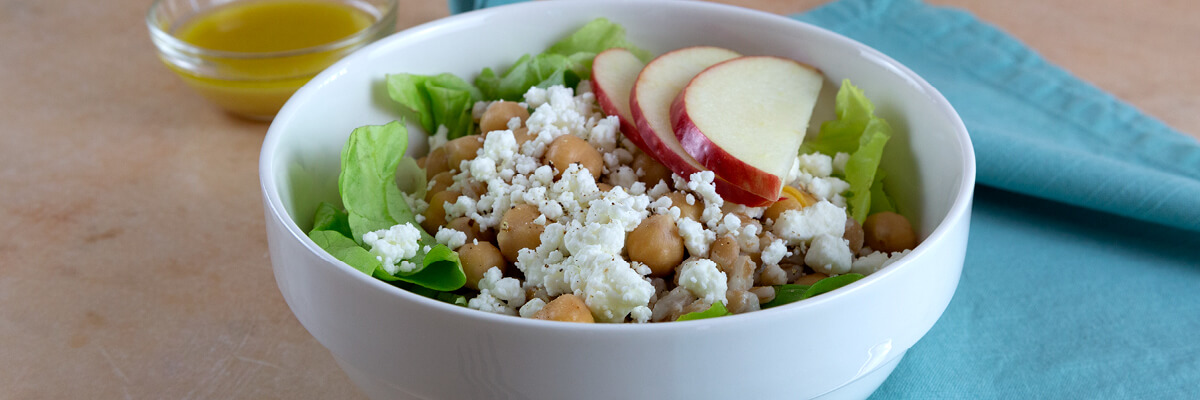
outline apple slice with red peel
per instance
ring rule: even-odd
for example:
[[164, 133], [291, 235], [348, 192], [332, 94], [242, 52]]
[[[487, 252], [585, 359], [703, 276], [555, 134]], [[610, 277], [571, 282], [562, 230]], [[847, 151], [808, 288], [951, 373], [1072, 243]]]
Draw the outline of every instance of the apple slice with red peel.
[[749, 192], [764, 198], [778, 198], [802, 142], [824, 78], [815, 68], [786, 58], [767, 56], [748, 56], [729, 60], [712, 66], [697, 74], [673, 101], [670, 113], [672, 126], [682, 148], [702, 165], [717, 175]]
[[[666, 53], [658, 57], [645, 66], [638, 75], [629, 96], [629, 108], [641, 139], [639, 147], [675, 173], [686, 178], [706, 169], [683, 149], [676, 138], [670, 123], [670, 104], [676, 96], [697, 73], [714, 64], [741, 56], [728, 49], [706, 46], [684, 48]], [[725, 200], [749, 206], [761, 206], [771, 204], [779, 196], [767, 198], [748, 192], [718, 176], [714, 181], [717, 191]]]
[[651, 61], [641, 70], [631, 91], [629, 103], [632, 115], [644, 144], [643, 150], [657, 158], [662, 164], [676, 173], [686, 177], [695, 171], [700, 171], [706, 169], [682, 148], [671, 126], [670, 113], [671, 103], [696, 74], [713, 65], [730, 59], [741, 57], [738, 53], [722, 48], [707, 46], [697, 46], [680, 49], [663, 54]]
[[630, 94], [638, 75], [643, 68], [645, 64], [631, 52], [623, 48], [611, 48], [596, 55], [593, 61], [592, 68], [593, 91], [598, 103], [605, 114], [618, 116], [620, 123], [620, 130], [626, 137], [640, 148], [645, 148], [631, 113], [629, 101]]

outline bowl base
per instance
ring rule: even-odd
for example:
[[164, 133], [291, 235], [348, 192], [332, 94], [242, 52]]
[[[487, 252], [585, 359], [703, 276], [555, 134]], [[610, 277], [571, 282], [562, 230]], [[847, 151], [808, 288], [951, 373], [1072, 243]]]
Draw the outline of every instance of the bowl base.
[[867, 373], [852, 381], [831, 391], [819, 396], [813, 399], [826, 400], [859, 399], [867, 399], [883, 383], [896, 367], [903, 357], [905, 353], [901, 353], [872, 371]]

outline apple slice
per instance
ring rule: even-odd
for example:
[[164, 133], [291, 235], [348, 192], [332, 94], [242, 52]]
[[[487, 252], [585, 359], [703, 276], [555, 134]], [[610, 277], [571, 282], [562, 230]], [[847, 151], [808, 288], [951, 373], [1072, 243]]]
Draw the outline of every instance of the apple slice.
[[[741, 56], [730, 50], [707, 46], [698, 46], [676, 50], [659, 56], [644, 67], [638, 75], [629, 96], [629, 106], [641, 140], [639, 147], [675, 173], [685, 177], [706, 169], [681, 147], [673, 132], [670, 122], [670, 103], [693, 76], [713, 64]], [[718, 176], [714, 183], [718, 192], [725, 200], [749, 206], [765, 206], [776, 200], [779, 196], [767, 198], [750, 193]]]
[[720, 62], [739, 57], [738, 53], [722, 48], [707, 46], [697, 46], [676, 50], [660, 55], [645, 66], [639, 74], [630, 94], [630, 106], [632, 115], [644, 144], [643, 150], [654, 156], [664, 165], [676, 173], [686, 177], [695, 171], [700, 171], [706, 169], [682, 148], [671, 126], [670, 113], [671, 103], [694, 76], [707, 68]]
[[696, 75], [672, 103], [670, 116], [674, 132], [684, 150], [706, 168], [749, 192], [765, 198], [777, 198], [796, 158], [824, 80], [823, 75], [813, 67], [785, 58], [769, 56], [749, 56], [729, 60], [712, 66]]
[[592, 68], [593, 91], [598, 103], [605, 114], [618, 116], [620, 123], [620, 130], [626, 137], [640, 148], [645, 148], [632, 116], [629, 103], [630, 93], [638, 75], [645, 64], [631, 52], [623, 48], [611, 48], [596, 55], [593, 61]]

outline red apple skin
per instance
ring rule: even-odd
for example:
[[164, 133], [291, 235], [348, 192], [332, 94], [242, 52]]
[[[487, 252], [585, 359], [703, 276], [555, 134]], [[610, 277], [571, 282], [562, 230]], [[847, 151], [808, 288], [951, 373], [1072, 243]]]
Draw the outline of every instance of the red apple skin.
[[672, 103], [670, 110], [671, 122], [676, 136], [684, 150], [706, 168], [713, 171], [720, 177], [736, 183], [740, 188], [750, 193], [763, 198], [778, 198], [784, 183], [780, 177], [757, 168], [744, 162], [715, 144], [697, 127], [688, 115], [684, 98], [689, 89], [685, 88]]
[[[623, 115], [615, 104], [614, 101], [621, 101], [628, 102], [627, 98], [616, 98], [621, 96], [614, 96], [609, 93], [610, 87], [607, 82], [602, 82], [599, 75], [593, 72], [593, 91], [598, 103], [603, 112], [607, 115], [618, 115], [620, 128], [623, 135], [640, 148], [645, 150], [646, 146], [638, 131], [637, 126], [633, 121], [631, 115]], [[614, 48], [603, 51], [594, 58], [593, 65], [593, 71], [597, 64], [596, 60], [600, 60], [610, 52], [628, 52], [628, 50], [621, 48]], [[633, 79], [636, 81], [636, 75]]]
[[[644, 152], [650, 155], [673, 172], [685, 178], [690, 176], [694, 173], [704, 170], [701, 165], [689, 161], [690, 156], [686, 154], [678, 154], [660, 139], [655, 133], [638, 102], [637, 90], [638, 86], [635, 79], [635, 84], [631, 90], [629, 101], [631, 113], [638, 133], [641, 139], [638, 145]], [[758, 207], [770, 205], [779, 197], [778, 192], [770, 196], [763, 196], [749, 192], [721, 177], [717, 176], [714, 180], [716, 190], [724, 200], [753, 207]], [[642, 79], [642, 73], [639, 73], [638, 79]], [[687, 48], [672, 51], [674, 52], [688, 49]]]
[[[642, 135], [643, 140], [638, 145], [644, 152], [650, 155], [673, 172], [685, 178], [701, 170], [690, 163], [681, 155], [677, 154], [663, 143], [652, 133], [651, 128], [636, 103], [636, 85], [630, 97], [631, 105], [631, 111], [637, 124], [637, 132], [651, 132], [646, 135]], [[732, 183], [724, 178], [717, 176], [714, 181], [717, 191], [724, 200], [752, 207], [759, 207], [771, 205], [778, 197], [778, 190], [773, 196], [763, 196], [747, 191], [741, 187]], [[653, 137], [653, 143], [649, 143], [646, 137]]]

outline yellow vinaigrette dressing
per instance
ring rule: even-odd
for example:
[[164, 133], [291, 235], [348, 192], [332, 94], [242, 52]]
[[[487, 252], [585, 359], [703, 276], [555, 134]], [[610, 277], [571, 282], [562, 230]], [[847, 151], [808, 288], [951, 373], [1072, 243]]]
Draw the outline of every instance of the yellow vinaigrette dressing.
[[[210, 73], [185, 71], [169, 64], [185, 81], [217, 104], [235, 113], [255, 118], [270, 119], [295, 91], [319, 72], [370, 38], [339, 45], [334, 44], [364, 30], [376, 22], [376, 16], [347, 2], [327, 0], [248, 0], [233, 2], [204, 11], [181, 23], [171, 32], [174, 37], [199, 48], [223, 53], [213, 55]], [[278, 53], [267, 58], [264, 53]]]

